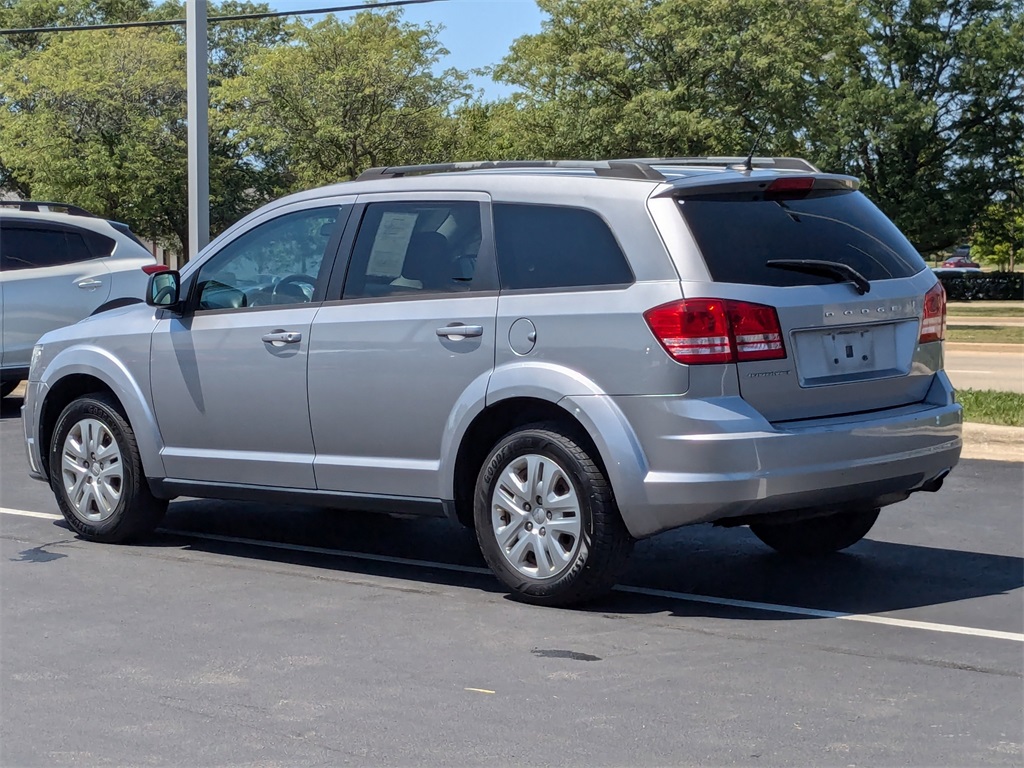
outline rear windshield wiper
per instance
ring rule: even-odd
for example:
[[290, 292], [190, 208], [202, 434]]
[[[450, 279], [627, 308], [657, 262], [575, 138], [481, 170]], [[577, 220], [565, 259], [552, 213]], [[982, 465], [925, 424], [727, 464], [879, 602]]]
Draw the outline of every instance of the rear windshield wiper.
[[862, 274], [852, 267], [843, 263], [831, 261], [811, 259], [778, 259], [765, 262], [767, 267], [782, 269], [809, 274], [840, 278], [839, 282], [848, 280], [853, 283], [858, 293], [862, 295], [870, 291], [870, 283]]

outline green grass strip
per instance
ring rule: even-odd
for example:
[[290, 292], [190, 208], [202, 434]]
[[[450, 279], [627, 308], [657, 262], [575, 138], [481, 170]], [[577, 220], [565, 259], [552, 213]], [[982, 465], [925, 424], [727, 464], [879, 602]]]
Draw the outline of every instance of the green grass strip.
[[1024, 344], [1024, 326], [1017, 327], [1011, 326], [997, 326], [972, 325], [968, 326], [947, 326], [945, 340], [953, 342], [988, 343]]
[[1009, 426], [1024, 427], [1024, 394], [990, 390], [980, 390], [966, 389], [957, 391], [956, 397], [964, 409], [964, 417], [967, 421]]

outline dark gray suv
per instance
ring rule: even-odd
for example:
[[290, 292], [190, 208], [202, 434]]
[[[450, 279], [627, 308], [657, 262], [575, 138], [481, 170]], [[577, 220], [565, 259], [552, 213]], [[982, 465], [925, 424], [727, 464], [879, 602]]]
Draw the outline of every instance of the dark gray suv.
[[85, 538], [116, 542], [147, 534], [176, 495], [265, 500], [449, 517], [474, 528], [487, 563], [510, 590], [533, 603], [566, 604], [600, 595], [620, 576], [635, 540], [696, 522], [749, 528], [769, 546], [792, 555], [822, 554], [851, 546], [869, 531], [882, 507], [938, 487], [959, 458], [961, 410], [942, 367], [945, 302], [942, 288], [911, 245], [848, 177], [821, 173], [804, 161], [779, 158], [679, 158], [590, 162], [484, 163], [373, 169], [351, 182], [295, 194], [256, 211], [224, 233], [181, 271], [153, 275], [148, 304], [115, 310], [44, 337], [35, 351], [23, 414], [32, 475], [48, 481], [69, 524]]

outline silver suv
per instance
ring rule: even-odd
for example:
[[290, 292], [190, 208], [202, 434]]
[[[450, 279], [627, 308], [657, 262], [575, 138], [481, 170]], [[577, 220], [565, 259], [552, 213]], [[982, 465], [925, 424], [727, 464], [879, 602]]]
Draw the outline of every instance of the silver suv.
[[7, 396], [27, 375], [33, 346], [44, 333], [75, 322], [91, 314], [128, 303], [141, 303], [149, 278], [141, 268], [157, 264], [155, 259], [125, 224], [99, 218], [78, 207], [61, 203], [26, 201], [0, 201], [0, 396]]
[[488, 566], [515, 595], [536, 604], [567, 604], [600, 595], [621, 575], [634, 541], [688, 524], [746, 525], [769, 546], [789, 555], [817, 555], [849, 547], [869, 532], [881, 509], [919, 491], [936, 491], [960, 456], [962, 415], [943, 367], [944, 291], [906, 238], [858, 190], [854, 178], [822, 173], [803, 161], [779, 158], [680, 158], [586, 162], [486, 163], [375, 169], [350, 182], [296, 194], [262, 208], [227, 230], [181, 271], [153, 275], [147, 305], [116, 309], [46, 336], [36, 348], [23, 412], [32, 475], [49, 482], [67, 522], [86, 539], [115, 542], [145, 535], [158, 524], [170, 500], [180, 495], [444, 516], [473, 527]]

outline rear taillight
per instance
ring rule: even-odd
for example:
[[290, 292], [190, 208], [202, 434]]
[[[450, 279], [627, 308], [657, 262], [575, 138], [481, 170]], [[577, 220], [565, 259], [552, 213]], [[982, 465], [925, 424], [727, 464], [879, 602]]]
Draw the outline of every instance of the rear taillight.
[[773, 307], [740, 301], [696, 298], [673, 302], [648, 310], [644, 316], [654, 335], [675, 360], [688, 364], [733, 363], [786, 358], [777, 312]]
[[941, 283], [937, 283], [924, 296], [923, 314], [919, 339], [919, 343], [941, 341], [944, 337], [946, 321], [946, 297], [944, 289]]
[[150, 264], [142, 266], [142, 270], [145, 274], [150, 275], [165, 271], [169, 271], [170, 268], [166, 265], [157, 263], [158, 264]]

